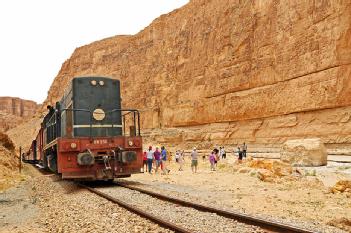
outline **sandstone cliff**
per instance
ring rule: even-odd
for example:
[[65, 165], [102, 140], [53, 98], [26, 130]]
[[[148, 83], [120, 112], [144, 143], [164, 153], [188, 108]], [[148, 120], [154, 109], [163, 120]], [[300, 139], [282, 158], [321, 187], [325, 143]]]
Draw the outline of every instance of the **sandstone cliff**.
[[39, 108], [39, 105], [33, 101], [20, 99], [21, 98], [11, 97], [0, 97], [0, 131], [6, 131], [14, 127], [23, 122], [34, 115]]
[[157, 19], [149, 26], [134, 36], [115, 36], [76, 49], [72, 55], [62, 66], [49, 91], [48, 97], [44, 104], [51, 104], [60, 99], [65, 87], [74, 76], [91, 75], [111, 76], [120, 79], [122, 83], [123, 106], [141, 109], [142, 115], [142, 127], [146, 143], [153, 142], [164, 143], [168, 145], [194, 145], [205, 147], [217, 144], [236, 144], [244, 141], [257, 145], [283, 142], [287, 139], [310, 137], [319, 137], [328, 145], [351, 143], [351, 1], [296, 1], [280, 0], [276, 1], [202, 0], [192, 0], [189, 4]]

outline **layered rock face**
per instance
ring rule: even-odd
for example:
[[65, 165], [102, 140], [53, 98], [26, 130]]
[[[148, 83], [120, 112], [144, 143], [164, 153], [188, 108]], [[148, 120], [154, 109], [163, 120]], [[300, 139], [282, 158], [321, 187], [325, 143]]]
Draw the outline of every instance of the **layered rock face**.
[[11, 97], [0, 97], [0, 131], [6, 131], [10, 129], [23, 122], [23, 120], [27, 119], [33, 116], [39, 108], [39, 105], [33, 101], [20, 99], [21, 98]]
[[118, 36], [105, 39], [76, 49], [70, 58], [65, 62], [50, 88], [48, 97], [44, 105], [53, 103], [61, 98], [65, 87], [74, 76], [97, 75], [110, 76], [121, 80], [123, 107], [140, 109], [142, 116], [142, 126], [145, 143], [158, 143], [170, 146], [197, 146], [204, 149], [214, 145], [232, 145], [245, 141], [251, 145], [263, 145], [283, 142], [288, 139], [311, 137], [321, 138], [324, 143], [335, 144], [351, 143], [351, 1], [294, 1], [282, 0], [278, 1], [192, 0], [189, 4], [157, 19], [149, 26], [135, 36]]

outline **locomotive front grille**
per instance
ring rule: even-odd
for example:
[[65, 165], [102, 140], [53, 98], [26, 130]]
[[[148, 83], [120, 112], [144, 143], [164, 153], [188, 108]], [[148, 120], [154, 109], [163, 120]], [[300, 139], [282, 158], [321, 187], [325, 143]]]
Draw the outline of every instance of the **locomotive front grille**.
[[134, 151], [123, 151], [122, 154], [121, 159], [123, 163], [129, 163], [137, 160], [137, 153]]

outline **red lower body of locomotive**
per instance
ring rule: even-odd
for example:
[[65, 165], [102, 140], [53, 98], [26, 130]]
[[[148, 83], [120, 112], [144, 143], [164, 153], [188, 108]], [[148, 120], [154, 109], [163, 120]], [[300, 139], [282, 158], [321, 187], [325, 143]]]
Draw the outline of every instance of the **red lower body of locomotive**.
[[65, 138], [58, 138], [52, 142], [46, 145], [42, 145], [42, 129], [36, 138], [33, 142], [29, 151], [24, 157], [25, 162], [37, 163], [48, 169], [61, 175], [63, 179], [90, 180], [111, 180], [120, 177], [127, 177], [132, 174], [144, 172], [143, 171], [142, 140], [140, 136], [128, 137], [123, 136], [105, 137], [97, 137], [91, 138], [87, 137]]

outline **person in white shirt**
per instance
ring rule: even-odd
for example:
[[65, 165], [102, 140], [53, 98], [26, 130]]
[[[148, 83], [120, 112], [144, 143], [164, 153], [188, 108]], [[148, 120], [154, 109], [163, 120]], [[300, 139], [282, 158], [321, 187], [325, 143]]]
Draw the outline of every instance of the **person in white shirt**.
[[179, 162], [180, 152], [178, 149], [175, 154], [175, 159], [178, 164]]
[[192, 172], [195, 173], [197, 172], [198, 160], [198, 153], [195, 147], [194, 147], [192, 152], [191, 155], [191, 164]]
[[148, 171], [151, 175], [153, 161], [154, 159], [154, 151], [152, 150], [152, 146], [149, 146], [149, 148], [147, 152], [147, 161], [148, 167]]
[[224, 147], [222, 147], [221, 150], [220, 154], [221, 152], [221, 155], [222, 159], [226, 159], [226, 153]]

